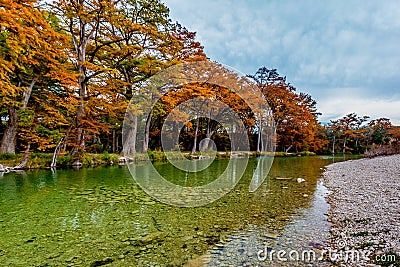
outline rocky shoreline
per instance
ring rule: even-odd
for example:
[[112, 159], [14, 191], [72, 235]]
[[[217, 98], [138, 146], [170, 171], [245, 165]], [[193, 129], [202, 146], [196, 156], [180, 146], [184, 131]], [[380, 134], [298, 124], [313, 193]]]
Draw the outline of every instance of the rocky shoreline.
[[400, 154], [391, 156], [347, 161], [332, 164], [327, 167], [324, 176], [324, 182], [330, 193], [327, 198], [330, 208], [328, 212], [328, 219], [331, 223], [330, 238], [329, 242], [334, 253], [330, 260], [341, 266], [400, 266]]

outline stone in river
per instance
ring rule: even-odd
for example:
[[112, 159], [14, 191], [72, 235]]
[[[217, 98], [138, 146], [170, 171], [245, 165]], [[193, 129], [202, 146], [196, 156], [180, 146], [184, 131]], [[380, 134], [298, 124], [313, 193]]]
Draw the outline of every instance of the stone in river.
[[90, 267], [95, 267], [105, 265], [113, 262], [114, 260], [110, 258], [106, 258], [106, 259], [95, 261], [91, 263]]
[[291, 180], [294, 178], [286, 177], [275, 177], [276, 180]]
[[277, 239], [278, 235], [279, 234], [273, 233], [267, 233], [266, 232], [265, 237], [272, 239]]
[[210, 255], [206, 254], [198, 257], [194, 257], [193, 259], [188, 260], [188, 262], [183, 266], [194, 267], [203, 266], [208, 263], [209, 263], [210, 259]]
[[149, 243], [162, 241], [163, 239], [169, 235], [169, 233], [167, 232], [155, 232], [150, 234], [149, 234], [143, 237], [138, 240], [138, 243], [142, 245], [149, 244]]

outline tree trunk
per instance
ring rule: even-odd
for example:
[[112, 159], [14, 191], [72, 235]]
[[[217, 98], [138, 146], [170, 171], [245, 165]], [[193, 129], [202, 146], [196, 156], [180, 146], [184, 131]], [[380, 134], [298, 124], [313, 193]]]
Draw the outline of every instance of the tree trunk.
[[260, 149], [261, 137], [261, 127], [259, 126], [257, 138], [257, 147], [256, 149], [257, 153], [260, 153]]
[[211, 122], [211, 118], [209, 116], [207, 123], [206, 140], [203, 140], [202, 145], [203, 146], [199, 147], [199, 150], [203, 152], [209, 148], [210, 139], [212, 135], [213, 135], [215, 131], [211, 131], [211, 125], [210, 127]]
[[209, 149], [210, 139], [213, 134], [216, 131], [210, 131], [212, 132], [207, 132], [206, 135], [206, 140], [202, 140], [202, 146], [200, 147], [199, 148], [200, 151], [203, 152]]
[[260, 152], [266, 151], [264, 149], [264, 143], [262, 137], [262, 125], [263, 123], [262, 118], [260, 118], [259, 125], [258, 137], [257, 142], [257, 150], [258, 154]]
[[[83, 125], [83, 120], [84, 120], [86, 116], [85, 107], [83, 101], [84, 101], [84, 97], [82, 94], [80, 98], [81, 103], [80, 103], [78, 108], [76, 120], [77, 134], [76, 138], [75, 147], [72, 152], [76, 152], [83, 151], [85, 150], [85, 133]], [[84, 90], [84, 89], [81, 89], [81, 95]]]
[[[15, 154], [16, 138], [18, 130], [18, 122], [19, 118], [17, 109], [14, 107], [9, 107], [8, 110], [9, 119], [8, 124], [3, 136], [1, 145], [0, 149], [0, 153], [10, 153]], [[37, 80], [36, 76], [32, 80], [27, 89], [23, 94], [22, 106], [21, 106], [20, 110], [25, 110], [29, 101], [33, 88]]]
[[195, 131], [195, 133], [193, 145], [192, 149], [191, 154], [195, 154], [197, 149], [197, 139], [199, 124], [199, 118], [197, 118], [196, 126]]
[[345, 136], [344, 140], [343, 149], [343, 154], [345, 154], [346, 150], [346, 141], [347, 141]]
[[147, 152], [149, 144], [149, 136], [151, 121], [153, 111], [152, 109], [148, 116], [146, 121], [145, 130], [145, 134], [143, 142], [142, 152], [145, 153]]
[[291, 148], [293, 147], [294, 143], [292, 143], [285, 151], [285, 153], [288, 153]]
[[116, 137], [116, 151], [115, 152], [117, 153], [119, 149], [119, 135], [117, 132]]
[[116, 132], [114, 128], [112, 131], [112, 152], [115, 153], [116, 149]]
[[357, 153], [359, 154], [358, 142], [358, 138], [356, 138], [355, 144]]
[[15, 107], [9, 107], [8, 109], [8, 113], [9, 117], [8, 124], [3, 136], [0, 151], [0, 153], [10, 153], [15, 154], [16, 139], [18, 126], [18, 113]]
[[332, 147], [332, 153], [334, 156], [335, 152], [335, 143], [336, 139], [334, 134], [333, 138]]
[[137, 115], [130, 115], [129, 122], [131, 122], [127, 125], [124, 125], [124, 135], [123, 137], [124, 141], [122, 153], [124, 155], [131, 155], [136, 154], [136, 146], [137, 126]]

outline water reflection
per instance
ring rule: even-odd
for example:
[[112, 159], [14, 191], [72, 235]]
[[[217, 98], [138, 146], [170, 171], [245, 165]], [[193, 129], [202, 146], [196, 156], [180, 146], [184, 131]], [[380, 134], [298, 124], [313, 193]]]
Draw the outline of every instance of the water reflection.
[[[215, 173], [213, 165], [218, 166], [219, 160], [212, 163], [208, 171], [204, 170], [200, 172], [192, 173], [192, 171], [184, 171], [177, 169], [173, 169], [172, 176], [167, 175], [163, 175], [155, 168], [151, 162], [144, 163], [139, 165], [135, 164], [129, 164], [128, 168], [134, 179], [146, 193], [164, 203], [181, 207], [192, 207], [203, 206], [213, 202], [219, 199], [232, 190], [236, 185], [245, 172], [248, 161], [248, 158], [231, 158], [227, 163], [225, 170], [220, 174]], [[193, 175], [195, 179], [198, 177], [209, 179], [211, 178], [211, 182], [191, 187], [187, 186], [189, 180], [192, 180]], [[184, 176], [184, 186], [174, 182], [179, 173]], [[190, 164], [194, 165], [197, 164], [202, 165], [202, 160], [197, 160]], [[175, 168], [174, 165], [169, 168]], [[209, 174], [206, 177], [205, 173]]]

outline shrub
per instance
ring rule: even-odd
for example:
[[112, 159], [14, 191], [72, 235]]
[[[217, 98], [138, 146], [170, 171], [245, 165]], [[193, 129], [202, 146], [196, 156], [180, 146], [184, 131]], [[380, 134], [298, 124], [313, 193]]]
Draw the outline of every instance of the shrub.
[[111, 155], [107, 152], [109, 151], [106, 151], [102, 154], [101, 159], [102, 160], [106, 162], [109, 162], [111, 158]]
[[82, 165], [87, 166], [93, 166], [94, 164], [92, 157], [89, 155], [85, 154], [81, 159], [81, 161]]
[[72, 162], [72, 157], [68, 155], [64, 156], [62, 156], [58, 157], [57, 161], [57, 165], [64, 166], [70, 165]]
[[52, 153], [44, 153], [38, 152], [36, 153], [32, 153], [30, 156], [30, 157], [35, 158], [43, 159], [47, 160], [52, 159], [53, 155]]
[[118, 155], [114, 154], [111, 154], [107, 152], [109, 151], [105, 151], [101, 156], [100, 158], [101, 160], [102, 161], [108, 164], [113, 164], [118, 163], [119, 159]]
[[383, 156], [396, 154], [400, 154], [400, 144], [392, 144], [390, 145], [383, 145], [377, 146], [375, 145], [370, 149], [364, 153], [365, 156], [371, 158], [379, 156]]
[[148, 155], [151, 161], [156, 162], [160, 162], [165, 161], [167, 160], [166, 156], [163, 151], [159, 151], [155, 150], [156, 151], [148, 151]]
[[14, 159], [18, 158], [18, 155], [17, 154], [7, 153], [0, 153], [0, 160], [7, 160]]

